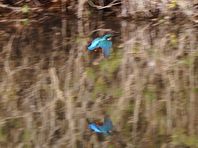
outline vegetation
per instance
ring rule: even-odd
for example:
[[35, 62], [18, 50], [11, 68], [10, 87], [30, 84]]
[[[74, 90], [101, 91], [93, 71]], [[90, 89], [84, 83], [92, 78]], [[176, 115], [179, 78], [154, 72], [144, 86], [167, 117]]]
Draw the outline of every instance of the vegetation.
[[[75, 1], [63, 0], [34, 0], [30, 1], [20, 0], [0, 0], [0, 131], [0, 147], [4, 148], [27, 147], [48, 147], [89, 148], [94, 147], [125, 148], [198, 148], [198, 99], [198, 79], [197, 18], [197, 1], [177, 0], [162, 1], [138, 0], [79, 0]], [[113, 35], [113, 49], [109, 58], [101, 58], [102, 55], [90, 53], [86, 50], [88, 42], [94, 38], [110, 31]], [[112, 136], [104, 136], [93, 134], [87, 128], [87, 118], [96, 121], [101, 121], [106, 113], [110, 116], [114, 125], [114, 130]], [[92, 64], [98, 60], [98, 64]]]

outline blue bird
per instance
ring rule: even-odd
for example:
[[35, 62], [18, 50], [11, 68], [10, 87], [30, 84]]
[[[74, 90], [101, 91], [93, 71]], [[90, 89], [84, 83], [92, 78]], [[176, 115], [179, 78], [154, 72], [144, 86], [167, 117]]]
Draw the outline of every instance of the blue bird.
[[112, 46], [112, 42], [111, 40], [112, 34], [107, 34], [105, 35], [101, 36], [103, 37], [99, 37], [93, 40], [88, 47], [89, 52], [90, 51], [93, 51], [98, 48], [101, 48], [103, 53], [104, 57], [108, 57], [110, 54], [110, 50]]
[[97, 133], [101, 133], [106, 135], [110, 135], [111, 132], [113, 128], [112, 122], [110, 118], [106, 117], [105, 116], [103, 125], [99, 125], [95, 123], [92, 122], [92, 123], [88, 121], [89, 122], [88, 127], [88, 128]]

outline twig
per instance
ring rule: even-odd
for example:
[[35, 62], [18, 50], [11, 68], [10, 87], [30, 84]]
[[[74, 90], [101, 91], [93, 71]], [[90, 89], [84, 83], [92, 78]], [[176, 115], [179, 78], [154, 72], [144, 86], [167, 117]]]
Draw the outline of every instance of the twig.
[[0, 4], [0, 7], [5, 8], [11, 9], [15, 11], [21, 11], [21, 7], [14, 7], [3, 4]]
[[9, 22], [23, 22], [28, 20], [26, 19], [2, 19], [4, 20], [0, 20], [0, 23]]
[[103, 6], [98, 5], [94, 4], [91, 0], [88, 0], [88, 4], [92, 7], [99, 9], [99, 10], [112, 7], [113, 6], [121, 4], [122, 3], [117, 1], [119, 0], [115, 0], [108, 4], [109, 5]]
[[10, 53], [11, 55], [12, 46], [14, 41], [15, 35], [11, 36], [11, 37], [5, 50], [6, 51], [6, 55], [5, 58], [6, 56], [4, 64], [5, 71], [9, 76], [11, 72], [11, 70], [9, 61]]
[[[1, 8], [5, 8], [10, 9], [17, 12], [22, 12], [22, 10], [23, 12], [22, 7], [14, 7], [3, 4], [0, 4], [0, 5]], [[27, 8], [32, 11], [33, 10], [37, 10], [39, 8]]]
[[96, 32], [102, 31], [106, 32], [109, 31], [113, 31], [110, 29], [104, 29], [100, 28], [102, 29], [96, 29], [92, 31], [91, 31], [90, 35], [91, 35]]

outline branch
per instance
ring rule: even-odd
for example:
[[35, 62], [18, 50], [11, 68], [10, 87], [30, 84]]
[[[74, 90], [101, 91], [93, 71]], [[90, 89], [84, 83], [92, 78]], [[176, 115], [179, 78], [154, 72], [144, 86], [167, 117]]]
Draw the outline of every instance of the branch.
[[120, 4], [122, 3], [117, 1], [119, 0], [115, 0], [108, 4], [109, 5], [103, 6], [98, 5], [94, 4], [91, 0], [88, 0], [88, 4], [92, 7], [96, 8], [100, 10], [102, 9], [109, 8], [116, 5]]
[[21, 11], [21, 7], [14, 7], [3, 4], [0, 4], [0, 7], [5, 8], [6, 8], [16, 11]]
[[1, 21], [0, 19], [0, 23], [9, 22], [24, 22], [28, 20], [29, 19], [2, 19]]
[[96, 32], [102, 31], [103, 32], [108, 32], [109, 30], [109, 32], [113, 30], [111, 29], [104, 29], [100, 28], [102, 29], [96, 29], [92, 31], [91, 31], [90, 35]]
[[[17, 12], [22, 12], [23, 11], [22, 7], [17, 7], [9, 6], [4, 4], [0, 4], [0, 8], [5, 8], [10, 9]], [[37, 10], [39, 8], [27, 8], [30, 10]]]

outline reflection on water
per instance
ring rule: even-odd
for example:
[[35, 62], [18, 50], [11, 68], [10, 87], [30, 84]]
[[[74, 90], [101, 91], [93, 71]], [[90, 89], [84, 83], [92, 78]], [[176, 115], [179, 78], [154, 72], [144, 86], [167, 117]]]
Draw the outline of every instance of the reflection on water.
[[[192, 24], [173, 24], [162, 20], [158, 22], [132, 22], [110, 19], [102, 21], [100, 19], [89, 22], [73, 18], [69, 19], [63, 19], [54, 16], [47, 19], [40, 23], [32, 23], [25, 25], [20, 23], [0, 24], [1, 31], [0, 32], [0, 97], [0, 145], [4, 147], [24, 146], [31, 147], [47, 147], [50, 145], [56, 145], [56, 147], [70, 147], [75, 145], [79, 147], [133, 147], [134, 144], [138, 147], [171, 147], [182, 146], [190, 147], [197, 146], [196, 136], [198, 133], [196, 116], [197, 108], [198, 68], [197, 33]], [[91, 38], [105, 33], [106, 29], [118, 34], [113, 38], [113, 50], [111, 56], [107, 59], [102, 60], [97, 66], [90, 63], [91, 59], [90, 53], [86, 52], [86, 47]], [[90, 132], [87, 128], [86, 118], [97, 120], [103, 119], [104, 114], [109, 114], [113, 121], [115, 132], [112, 136], [100, 138]], [[184, 137], [187, 141], [181, 141]]]

